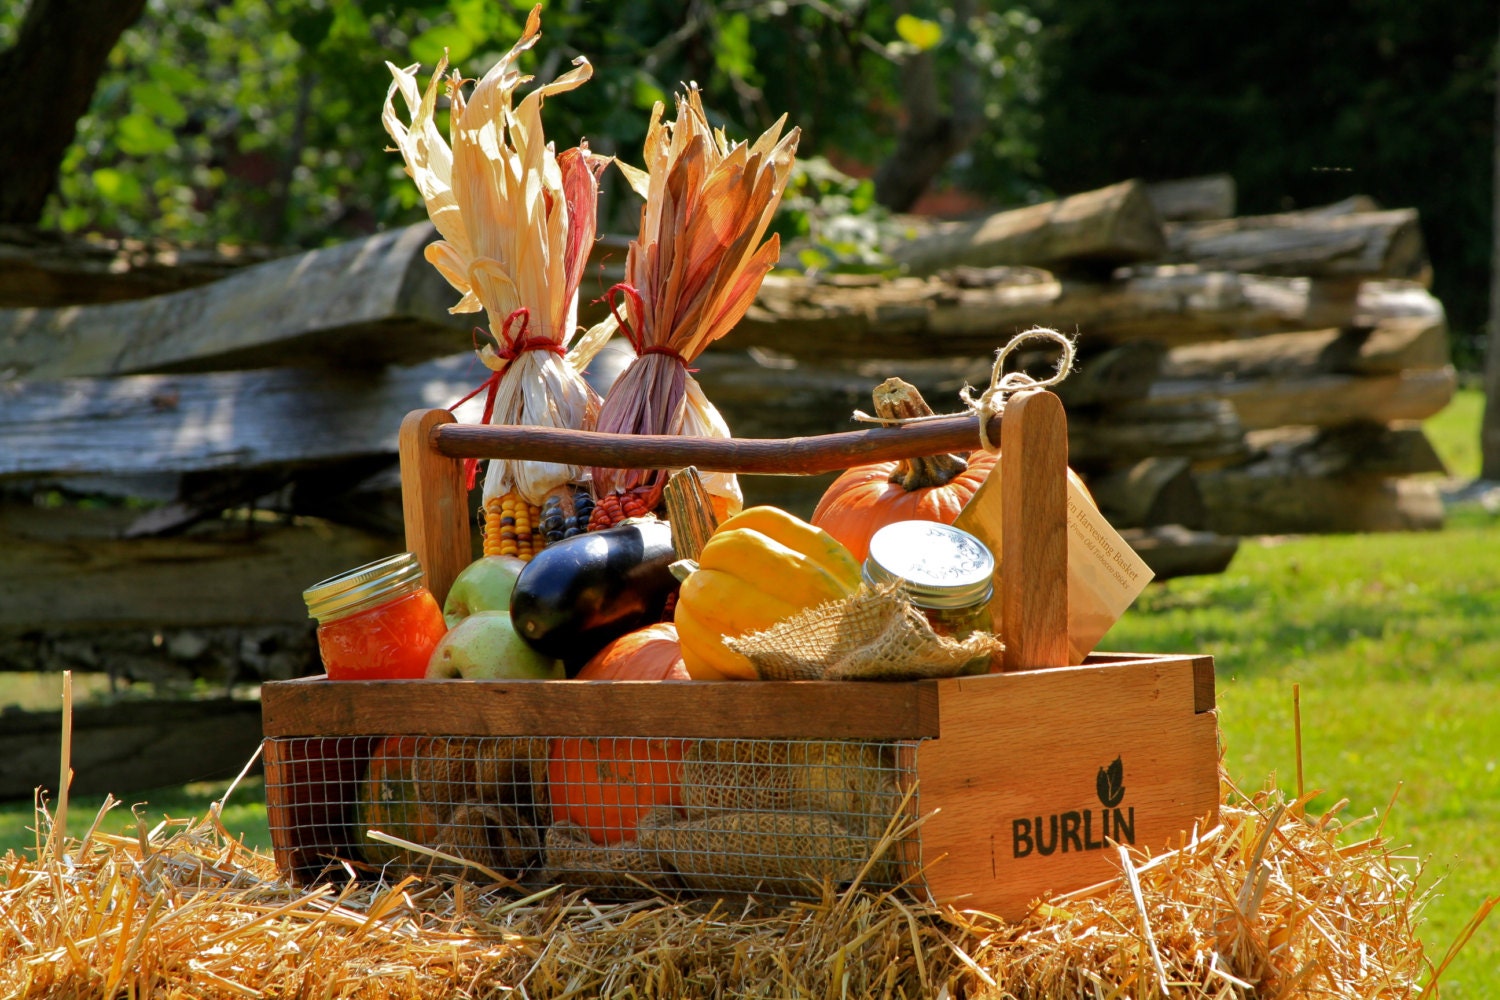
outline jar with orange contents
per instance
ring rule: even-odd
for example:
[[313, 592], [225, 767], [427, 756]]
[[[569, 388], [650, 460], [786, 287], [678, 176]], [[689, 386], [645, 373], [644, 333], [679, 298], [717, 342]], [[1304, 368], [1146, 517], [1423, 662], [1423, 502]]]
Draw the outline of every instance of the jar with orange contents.
[[328, 678], [336, 680], [358, 680], [424, 678], [430, 655], [447, 630], [441, 608], [425, 586], [422, 568], [412, 553], [400, 553], [330, 578], [303, 591], [310, 616], [318, 621], [317, 636], [320, 653]]

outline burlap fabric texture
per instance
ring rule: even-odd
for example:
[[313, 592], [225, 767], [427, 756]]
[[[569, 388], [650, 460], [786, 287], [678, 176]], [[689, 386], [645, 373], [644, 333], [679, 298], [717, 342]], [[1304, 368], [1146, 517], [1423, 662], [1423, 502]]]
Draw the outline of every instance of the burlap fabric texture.
[[1003, 647], [997, 636], [979, 631], [959, 640], [937, 634], [921, 611], [913, 607], [896, 586], [871, 590], [867, 588], [850, 597], [811, 608], [761, 631], [724, 639], [725, 645], [750, 659], [762, 680], [903, 680], [954, 676], [984, 656], [997, 656]]

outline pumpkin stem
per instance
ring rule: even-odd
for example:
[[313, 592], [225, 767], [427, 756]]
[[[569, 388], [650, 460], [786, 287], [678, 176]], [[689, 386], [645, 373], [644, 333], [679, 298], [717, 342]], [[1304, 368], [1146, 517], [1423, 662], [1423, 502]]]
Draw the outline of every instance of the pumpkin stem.
[[[951, 453], [899, 460], [888, 481], [899, 485], [908, 492], [943, 485], [965, 472], [968, 464], [964, 458]], [[873, 404], [877, 415], [882, 418], [895, 420], [934, 416], [934, 412], [925, 401], [916, 387], [902, 379], [891, 377], [873, 390]]]

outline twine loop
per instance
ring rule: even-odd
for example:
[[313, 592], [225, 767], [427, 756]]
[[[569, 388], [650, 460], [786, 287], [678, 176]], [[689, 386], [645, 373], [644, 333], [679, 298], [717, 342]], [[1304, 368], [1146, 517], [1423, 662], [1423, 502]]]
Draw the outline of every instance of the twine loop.
[[[998, 451], [999, 445], [989, 439], [987, 424], [991, 418], [1003, 414], [1007, 400], [1014, 395], [1045, 389], [1060, 383], [1070, 374], [1076, 355], [1075, 342], [1053, 328], [1034, 327], [1016, 335], [996, 353], [989, 386], [976, 399], [972, 387], [966, 386], [958, 394], [966, 406], [965, 413], [978, 417], [981, 448], [987, 451]], [[1004, 369], [1007, 358], [1023, 344], [1033, 340], [1047, 340], [1061, 347], [1054, 374], [1040, 381], [1021, 371], [1006, 373]], [[875, 416], [856, 410], [852, 416], [856, 421], [892, 425], [912, 423], [960, 415], [946, 414], [892, 419]]]
[[[960, 392], [960, 398], [966, 404], [967, 412], [975, 414], [979, 420], [979, 433], [982, 450], [997, 452], [999, 445], [989, 439], [987, 426], [990, 419], [1003, 413], [1007, 400], [1014, 394], [1040, 390], [1059, 384], [1071, 373], [1076, 353], [1075, 342], [1054, 329], [1042, 327], [1034, 327], [1017, 335], [998, 351], [992, 369], [990, 384], [976, 400], [971, 387], [965, 386]], [[1022, 344], [1031, 340], [1049, 340], [1061, 347], [1054, 374], [1038, 381], [1023, 371], [1004, 372], [1007, 357]]]

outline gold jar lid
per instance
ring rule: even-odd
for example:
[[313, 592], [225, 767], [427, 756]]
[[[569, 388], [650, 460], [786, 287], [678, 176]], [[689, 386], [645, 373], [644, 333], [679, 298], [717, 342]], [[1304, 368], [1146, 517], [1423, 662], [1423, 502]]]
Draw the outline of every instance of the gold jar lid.
[[919, 520], [906, 520], [885, 525], [871, 537], [862, 576], [868, 585], [877, 586], [900, 582], [908, 598], [919, 607], [938, 609], [964, 608], [988, 603], [993, 591], [994, 558], [984, 543], [968, 532], [939, 522]]
[[326, 579], [304, 590], [303, 595], [310, 616], [322, 622], [332, 620], [379, 605], [395, 598], [416, 592], [423, 587], [424, 574], [420, 564], [411, 552], [403, 552], [367, 564]]

